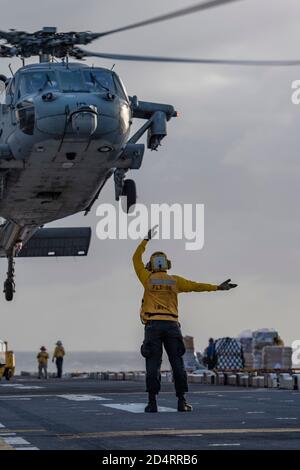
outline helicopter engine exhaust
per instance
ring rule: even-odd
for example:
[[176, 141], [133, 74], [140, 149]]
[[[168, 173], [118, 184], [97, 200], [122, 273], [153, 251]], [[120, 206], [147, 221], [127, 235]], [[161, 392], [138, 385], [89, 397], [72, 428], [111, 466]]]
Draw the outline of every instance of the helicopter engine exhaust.
[[74, 132], [79, 136], [90, 136], [96, 131], [98, 123], [98, 114], [96, 106], [91, 105], [87, 106], [83, 106], [79, 108], [71, 114], [70, 118]]

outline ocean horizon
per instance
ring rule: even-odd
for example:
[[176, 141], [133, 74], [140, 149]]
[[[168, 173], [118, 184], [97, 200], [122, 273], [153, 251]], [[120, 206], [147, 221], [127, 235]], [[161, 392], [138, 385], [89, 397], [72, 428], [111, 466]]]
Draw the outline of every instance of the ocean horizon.
[[[64, 373], [76, 372], [119, 371], [141, 371], [145, 370], [145, 361], [139, 351], [67, 351], [64, 361]], [[32, 372], [36, 372], [38, 367], [37, 364], [37, 357], [38, 351], [15, 351], [16, 361], [16, 373], [20, 374], [21, 371]], [[52, 355], [53, 351], [48, 351], [49, 353], [48, 371], [51, 372], [56, 370], [55, 364], [52, 363]], [[164, 369], [170, 369], [166, 356], [164, 355], [162, 367]]]

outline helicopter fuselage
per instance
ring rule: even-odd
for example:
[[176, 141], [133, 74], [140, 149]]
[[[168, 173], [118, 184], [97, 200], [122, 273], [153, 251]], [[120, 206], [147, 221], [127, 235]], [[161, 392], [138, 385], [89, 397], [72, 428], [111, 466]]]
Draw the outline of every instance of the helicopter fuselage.
[[[123, 88], [116, 75], [105, 69], [96, 69], [78, 64], [63, 64], [43, 63], [22, 67], [6, 87], [6, 103], [1, 105], [0, 110], [1, 135], [0, 144], [2, 151], [11, 153], [11, 159], [0, 158], [0, 216], [22, 228], [31, 231], [42, 225], [84, 210], [88, 207], [98, 190], [110, 175], [125, 145], [130, 130], [131, 116], [130, 102]], [[100, 81], [103, 75], [104, 84]], [[23, 238], [20, 232], [17, 237]]]
[[[127, 212], [136, 202], [135, 182], [124, 178], [128, 170], [141, 168], [145, 145], [137, 143], [147, 130], [147, 148], [156, 150], [167, 133], [167, 121], [177, 114], [171, 105], [139, 101], [134, 97], [128, 97], [120, 78], [112, 70], [64, 61], [60, 63], [48, 62], [28, 65], [19, 69], [11, 80], [1, 75], [0, 80], [5, 82], [5, 95], [0, 106], [0, 215], [5, 221], [0, 227], [0, 257], [8, 257], [8, 275], [4, 288], [7, 300], [12, 300], [14, 289], [14, 256], [46, 256], [60, 252], [59, 256], [87, 255], [90, 232], [84, 231], [85, 242], [75, 238], [74, 228], [64, 233], [62, 242], [56, 241], [62, 232], [41, 228], [46, 224], [83, 211], [88, 213], [107, 180], [114, 174], [115, 194], [116, 201], [122, 195], [127, 196]], [[29, 239], [34, 238], [44, 245], [49, 233], [48, 248], [34, 250], [27, 246]], [[129, 140], [129, 135], [133, 118], [147, 120]], [[52, 243], [64, 244], [65, 249], [51, 250]], [[43, 240], [39, 239], [41, 231]]]

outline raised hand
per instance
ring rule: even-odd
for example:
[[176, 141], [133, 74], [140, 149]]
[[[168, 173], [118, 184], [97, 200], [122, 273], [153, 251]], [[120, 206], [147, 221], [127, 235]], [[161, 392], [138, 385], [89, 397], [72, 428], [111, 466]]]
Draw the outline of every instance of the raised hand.
[[151, 240], [157, 233], [158, 225], [153, 226], [155, 227], [150, 228], [146, 237], [145, 240]]
[[229, 290], [238, 286], [237, 284], [231, 283], [231, 279], [228, 279], [222, 283], [218, 286], [218, 290]]

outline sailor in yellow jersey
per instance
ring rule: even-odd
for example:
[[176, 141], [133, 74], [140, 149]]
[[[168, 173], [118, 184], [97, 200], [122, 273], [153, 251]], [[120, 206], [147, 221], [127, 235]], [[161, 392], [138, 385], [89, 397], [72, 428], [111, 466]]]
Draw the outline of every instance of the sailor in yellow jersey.
[[56, 344], [52, 359], [52, 361], [53, 363], [55, 359], [57, 370], [57, 378], [62, 378], [63, 366], [63, 362], [65, 354], [65, 350], [61, 341], [57, 341]]
[[47, 371], [49, 355], [44, 345], [40, 349], [40, 351], [37, 356], [38, 364], [38, 377], [40, 380], [43, 376], [43, 373], [46, 380], [48, 376]]
[[142, 322], [145, 326], [145, 337], [140, 351], [146, 360], [146, 386], [148, 394], [148, 403], [144, 412], [157, 412], [156, 396], [160, 390], [160, 370], [162, 359], [163, 345], [167, 353], [173, 373], [178, 404], [178, 411], [191, 411], [192, 407], [186, 402], [185, 394], [188, 390], [187, 377], [182, 357], [185, 351], [180, 325], [178, 321], [178, 294], [184, 292], [201, 292], [206, 291], [229, 290], [237, 286], [237, 284], [232, 284], [230, 279], [218, 285], [207, 284], [190, 281], [176, 275], [167, 275], [167, 270], [171, 268], [171, 263], [163, 252], [156, 252], [151, 255], [150, 260], [145, 267], [142, 260], [142, 256], [148, 242], [156, 234], [156, 227], [149, 230], [147, 238], [141, 242], [133, 256], [133, 262], [135, 271], [144, 288], [144, 294], [140, 313]]

